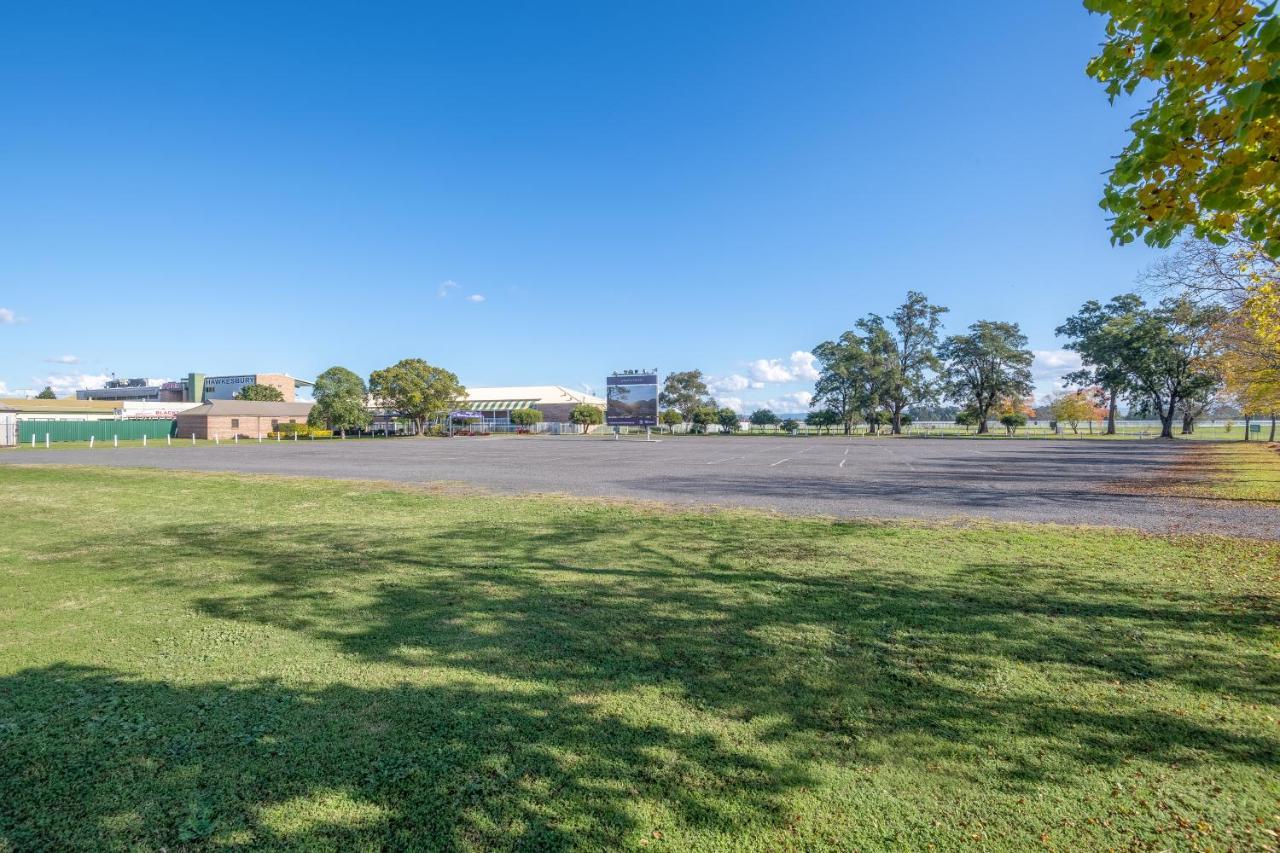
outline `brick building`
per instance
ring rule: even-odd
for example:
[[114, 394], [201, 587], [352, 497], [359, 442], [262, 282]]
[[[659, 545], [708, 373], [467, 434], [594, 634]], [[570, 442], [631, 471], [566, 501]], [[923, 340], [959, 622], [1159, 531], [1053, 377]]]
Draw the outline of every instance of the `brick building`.
[[260, 402], [229, 400], [213, 400], [179, 413], [175, 433], [180, 438], [194, 437], [201, 439], [231, 439], [237, 436], [256, 439], [276, 430], [280, 424], [305, 423], [313, 404], [309, 402]]

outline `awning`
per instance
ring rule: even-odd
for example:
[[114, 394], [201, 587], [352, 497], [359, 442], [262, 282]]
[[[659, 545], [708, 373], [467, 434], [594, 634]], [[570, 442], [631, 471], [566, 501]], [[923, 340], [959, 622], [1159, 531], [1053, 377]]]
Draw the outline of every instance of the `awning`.
[[465, 403], [467, 409], [471, 411], [507, 411], [534, 407], [537, 400], [507, 400], [485, 401], [469, 401]]

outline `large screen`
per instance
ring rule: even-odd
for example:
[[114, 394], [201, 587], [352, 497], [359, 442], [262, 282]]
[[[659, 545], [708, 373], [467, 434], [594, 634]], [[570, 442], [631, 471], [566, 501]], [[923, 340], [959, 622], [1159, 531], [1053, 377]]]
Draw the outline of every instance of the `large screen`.
[[658, 377], [656, 372], [625, 372], [611, 375], [606, 380], [607, 397], [606, 422], [612, 426], [655, 426], [658, 422]]

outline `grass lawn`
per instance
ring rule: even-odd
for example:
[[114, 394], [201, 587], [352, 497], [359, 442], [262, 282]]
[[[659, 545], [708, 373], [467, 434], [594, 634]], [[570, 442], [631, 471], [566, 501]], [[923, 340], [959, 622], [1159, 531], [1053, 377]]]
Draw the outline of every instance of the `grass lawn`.
[[999, 848], [1275, 849], [1280, 821], [1280, 546], [1232, 539], [1176, 539], [1051, 527], [834, 523], [741, 513], [672, 513], [623, 504], [549, 498], [521, 500], [353, 483], [132, 471], [0, 467], [0, 850], [246, 845], [343, 849], [420, 848], [854, 849]]
[[1199, 485], [1205, 496], [1224, 499], [1271, 502], [1280, 503], [1280, 445], [1261, 442], [1250, 442], [1214, 446], [1206, 449], [1211, 463], [1211, 478]]

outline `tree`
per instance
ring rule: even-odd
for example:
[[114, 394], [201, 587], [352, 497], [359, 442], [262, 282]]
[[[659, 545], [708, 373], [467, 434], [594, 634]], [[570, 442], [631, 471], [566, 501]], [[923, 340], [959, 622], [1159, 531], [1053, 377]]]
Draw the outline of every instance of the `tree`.
[[941, 367], [936, 351], [941, 327], [941, 316], [950, 309], [930, 304], [923, 294], [909, 290], [905, 302], [889, 316], [896, 333], [896, 360], [887, 378], [884, 397], [890, 411], [893, 434], [902, 434], [903, 412], [907, 406], [931, 401], [935, 391], [931, 378]]
[[[840, 417], [834, 410], [827, 408], [809, 413], [806, 419], [807, 425], [829, 433], [830, 428], [840, 423]], [[904, 416], [904, 424], [909, 416]]]
[[1216, 305], [1199, 305], [1185, 297], [1166, 299], [1154, 308], [1146, 308], [1115, 320], [1124, 341], [1122, 360], [1130, 379], [1131, 396], [1148, 401], [1162, 424], [1161, 438], [1173, 438], [1172, 423], [1180, 403], [1206, 393], [1219, 382], [1214, 363], [1217, 355], [1212, 331], [1224, 316], [1225, 310]]
[[945, 362], [944, 377], [946, 392], [953, 400], [967, 405], [975, 416], [979, 435], [987, 432], [987, 418], [1002, 397], [1024, 397], [1032, 391], [1030, 367], [1034, 357], [1027, 347], [1027, 340], [1016, 323], [983, 320], [970, 325], [968, 334], [948, 337], [939, 350], [939, 356]]
[[782, 430], [789, 433], [794, 432], [800, 427], [800, 422], [793, 418], [787, 418], [781, 422], [780, 427]]
[[1085, 392], [1081, 390], [1068, 393], [1062, 393], [1054, 397], [1050, 402], [1049, 408], [1051, 415], [1056, 422], [1068, 424], [1072, 430], [1073, 434], [1079, 434], [1078, 426], [1081, 421], [1091, 420], [1096, 414], [1096, 408]]
[[592, 426], [604, 423], [604, 414], [599, 407], [586, 403], [582, 403], [575, 406], [570, 413], [570, 422], [584, 427], [584, 431], [588, 431]]
[[713, 404], [696, 407], [690, 415], [690, 419], [696, 432], [706, 434], [708, 425], [718, 422], [718, 410]]
[[527, 408], [522, 409], [517, 409], [509, 411], [509, 419], [512, 424], [519, 426], [531, 426], [542, 422], [544, 418], [543, 412], [537, 409]]
[[362, 377], [342, 366], [334, 366], [321, 373], [316, 379], [313, 392], [315, 403], [308, 417], [308, 423], [313, 426], [322, 426], [339, 431], [344, 435], [347, 430], [364, 430], [372, 423], [372, 414], [367, 406], [368, 389]]
[[234, 395], [235, 399], [243, 401], [282, 402], [284, 398], [283, 393], [275, 386], [253, 383], [244, 386]]
[[752, 426], [765, 427], [777, 424], [779, 420], [778, 416], [769, 409], [765, 408], [753, 411], [749, 417], [749, 422]]
[[442, 368], [436, 367], [420, 359], [405, 359], [392, 366], [372, 372], [368, 388], [374, 398], [388, 408], [413, 421], [419, 435], [425, 435], [425, 423], [431, 417], [445, 414], [460, 400], [465, 398], [466, 391], [455, 374]]
[[838, 340], [821, 343], [813, 350], [818, 366], [819, 375], [811, 405], [821, 405], [837, 412], [846, 434], [851, 433], [853, 424], [860, 418], [872, 424], [885, 399], [890, 379], [897, 366], [896, 344], [879, 317], [872, 315], [854, 325], [865, 334], [847, 330]]
[[956, 425], [967, 427], [975, 426], [978, 422], [978, 417], [971, 409], [965, 408], [956, 413], [954, 420]]
[[660, 421], [670, 429], [673, 430], [675, 425], [684, 423], [684, 415], [675, 409], [665, 409], [660, 416]]
[[1000, 422], [1006, 429], [1008, 435], [1012, 436], [1016, 433], [1016, 429], [1026, 425], [1028, 421], [1027, 415], [1021, 412], [1006, 412], [1000, 416]]
[[1111, 102], [1148, 82], [1155, 91], [1130, 125], [1131, 137], [1112, 169], [1101, 205], [1112, 214], [1112, 242], [1124, 244], [1141, 235], [1149, 245], [1164, 247], [1185, 230], [1222, 244], [1234, 231], [1261, 245], [1274, 258], [1280, 258], [1280, 166], [1275, 155], [1280, 146], [1280, 90], [1275, 72], [1280, 60], [1280, 23], [1271, 4], [1264, 8], [1246, 0], [1217, 3], [1182, 0], [1085, 0], [1086, 9], [1108, 16], [1102, 51], [1089, 62], [1086, 72], [1104, 85]]
[[739, 427], [740, 419], [738, 413], [731, 408], [723, 407], [718, 410], [716, 414], [716, 421], [723, 431], [730, 433], [736, 432]]
[[35, 396], [35, 399], [56, 399], [56, 394], [50, 386], [46, 385], [44, 389]]
[[663, 389], [659, 397], [659, 402], [664, 408], [675, 409], [681, 413], [685, 422], [691, 422], [694, 411], [701, 407], [717, 407], [699, 369], [668, 374], [665, 380]]
[[1107, 397], [1107, 423], [1106, 434], [1115, 434], [1118, 397], [1126, 391], [1129, 377], [1123, 358], [1126, 344], [1122, 325], [1112, 321], [1131, 315], [1143, 307], [1144, 301], [1135, 294], [1129, 293], [1114, 297], [1105, 305], [1093, 300], [1086, 302], [1079, 311], [1055, 330], [1055, 334], [1068, 338], [1065, 348], [1079, 353], [1084, 367], [1066, 376], [1066, 382], [1080, 385], [1095, 384], [1102, 388]]

